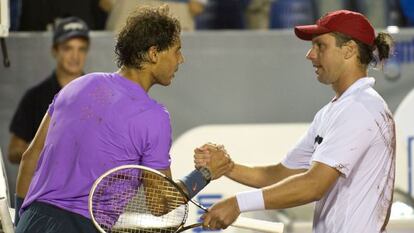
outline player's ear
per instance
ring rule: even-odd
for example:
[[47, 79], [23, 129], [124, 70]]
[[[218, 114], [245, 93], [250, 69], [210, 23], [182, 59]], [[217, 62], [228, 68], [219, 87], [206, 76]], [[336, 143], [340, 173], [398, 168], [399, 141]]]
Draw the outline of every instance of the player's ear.
[[156, 46], [152, 46], [148, 49], [147, 54], [149, 62], [153, 63], [157, 63], [158, 59], [158, 52], [159, 54], [158, 50]]
[[345, 49], [345, 51], [344, 55], [345, 59], [348, 59], [354, 56], [357, 56], [358, 54], [358, 46], [354, 40], [350, 40], [343, 45], [343, 49]]

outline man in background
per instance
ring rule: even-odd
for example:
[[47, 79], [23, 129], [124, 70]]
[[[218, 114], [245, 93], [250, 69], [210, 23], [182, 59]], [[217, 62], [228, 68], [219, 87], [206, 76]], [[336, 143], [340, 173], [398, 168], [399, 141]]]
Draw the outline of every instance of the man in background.
[[52, 54], [56, 62], [56, 66], [54, 70], [45, 80], [26, 91], [14, 115], [10, 126], [11, 138], [8, 150], [8, 158], [11, 162], [16, 164], [20, 163], [22, 153], [26, 150], [29, 144], [33, 138], [39, 125], [45, 113], [55, 94], [59, 92], [61, 88], [76, 78], [82, 75], [89, 46], [89, 41], [88, 28], [84, 22], [80, 19], [75, 17], [69, 17], [61, 20], [56, 27], [53, 38]]
[[[53, 98], [60, 90], [60, 89], [73, 80], [82, 75], [89, 46], [89, 30], [85, 22], [78, 18], [74, 17], [65, 18], [58, 22], [55, 28], [53, 38], [53, 43], [51, 51], [56, 62], [56, 66], [52, 73], [42, 82], [27, 90], [20, 102], [11, 122], [10, 129], [11, 137], [8, 148], [8, 157], [9, 161], [15, 164], [19, 164], [21, 160], [23, 152], [27, 149], [34, 136], [47, 109]], [[16, 207], [21, 205], [22, 199], [16, 196]], [[18, 214], [16, 214], [16, 220], [18, 220]]]

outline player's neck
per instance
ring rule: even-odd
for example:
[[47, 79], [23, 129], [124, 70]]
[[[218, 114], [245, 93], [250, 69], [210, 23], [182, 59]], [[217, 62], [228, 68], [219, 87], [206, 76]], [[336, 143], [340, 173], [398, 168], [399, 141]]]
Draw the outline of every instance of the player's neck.
[[332, 88], [333, 88], [336, 94], [336, 99], [337, 99], [354, 83], [361, 78], [366, 77], [367, 75], [367, 71], [365, 70], [366, 71], [359, 69], [350, 70], [350, 71], [344, 75], [347, 75], [341, 78], [335, 83], [332, 84]]
[[150, 72], [145, 69], [138, 69], [125, 67], [123, 66], [116, 72], [118, 73], [125, 78], [134, 82], [141, 86], [145, 91], [146, 92], [148, 92], [152, 85]]

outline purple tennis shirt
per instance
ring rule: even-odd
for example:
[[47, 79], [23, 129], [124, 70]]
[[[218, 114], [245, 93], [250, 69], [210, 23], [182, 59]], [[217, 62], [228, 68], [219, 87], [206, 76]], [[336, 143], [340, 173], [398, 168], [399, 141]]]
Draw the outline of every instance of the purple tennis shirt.
[[22, 212], [33, 202], [37, 201], [51, 204], [61, 208], [90, 218], [88, 210], [88, 196], [94, 181], [107, 170], [124, 164], [139, 164], [160, 170], [169, 168], [171, 162], [169, 153], [172, 140], [170, 118], [167, 109], [148, 96], [141, 86], [115, 73], [92, 73], [79, 78], [73, 81], [60, 91], [50, 106], [48, 112], [51, 118], [45, 143], [33, 178], [28, 193], [22, 206]]

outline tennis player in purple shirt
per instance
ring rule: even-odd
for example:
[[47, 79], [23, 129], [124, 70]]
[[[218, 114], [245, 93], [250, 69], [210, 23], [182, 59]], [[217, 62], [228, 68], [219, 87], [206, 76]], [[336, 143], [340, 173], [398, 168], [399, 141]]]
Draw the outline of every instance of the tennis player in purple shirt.
[[[180, 26], [178, 20], [168, 15], [168, 8], [164, 6], [159, 8], [143, 8], [131, 15], [126, 25], [118, 36], [115, 48], [119, 70], [114, 73], [94, 73], [86, 75], [70, 83], [56, 95], [47, 112], [32, 143], [23, 155], [17, 182], [17, 196], [26, 197], [20, 211], [21, 217], [16, 233], [63, 233], [96, 232], [88, 212], [88, 195], [93, 182], [107, 170], [124, 164], [139, 164], [156, 169], [171, 177], [170, 165], [171, 129], [169, 113], [165, 107], [151, 98], [148, 94], [149, 89], [155, 84], [166, 86], [170, 85], [178, 68], [184, 61], [181, 51]], [[179, 182], [183, 187], [198, 187], [197, 190], [187, 189], [189, 196], [193, 196], [205, 186], [211, 177], [195, 169]], [[232, 163], [229, 159], [223, 163], [208, 166], [213, 178], [231, 169]]]

